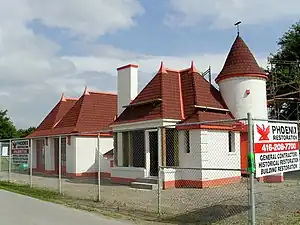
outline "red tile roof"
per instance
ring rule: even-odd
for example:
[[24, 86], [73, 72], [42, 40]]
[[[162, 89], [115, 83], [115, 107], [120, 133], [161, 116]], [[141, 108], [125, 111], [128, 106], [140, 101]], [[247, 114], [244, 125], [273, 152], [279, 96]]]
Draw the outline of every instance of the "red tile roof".
[[43, 136], [43, 135], [48, 133], [49, 131], [55, 127], [55, 126], [63, 117], [73, 106], [76, 103], [77, 99], [71, 98], [65, 98], [63, 94], [61, 98], [61, 99], [40, 124], [34, 132], [27, 137], [32, 137]]
[[131, 103], [115, 121], [112, 125], [123, 123], [129, 123], [133, 122], [157, 119], [171, 119], [190, 122], [189, 118], [194, 118], [198, 121], [208, 120], [212, 117], [223, 119], [225, 118], [232, 119], [232, 115], [223, 111], [213, 110], [213, 112], [209, 114], [209, 109], [205, 109], [206, 113], [199, 113], [202, 109], [195, 107], [196, 105], [201, 106], [218, 108], [227, 110], [227, 107], [218, 90], [211, 85], [205, 78], [198, 73], [193, 62], [190, 68], [178, 71], [164, 68], [162, 64], [158, 72], [154, 77]]
[[259, 66], [250, 50], [241, 37], [238, 35], [235, 40], [230, 50], [224, 65], [221, 71], [215, 80], [217, 83], [222, 79], [234, 76], [252, 75], [258, 75], [256, 76], [267, 78], [266, 74]]
[[[53, 129], [49, 129], [42, 133], [43, 136], [57, 135], [64, 134], [68, 134], [82, 132], [108, 131], [110, 129], [108, 124], [112, 123], [117, 113], [117, 94], [94, 92], [90, 92], [85, 90], [84, 94], [73, 105], [57, 123]], [[30, 137], [37, 136], [33, 133]], [[38, 136], [41, 136], [40, 133]]]

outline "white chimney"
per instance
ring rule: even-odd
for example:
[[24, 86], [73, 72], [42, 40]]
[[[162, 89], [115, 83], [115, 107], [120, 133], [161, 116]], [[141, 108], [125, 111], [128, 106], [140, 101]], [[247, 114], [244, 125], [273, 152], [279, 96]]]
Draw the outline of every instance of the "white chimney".
[[137, 96], [138, 92], [138, 65], [130, 64], [128, 65], [117, 68], [118, 73], [117, 82], [118, 105], [118, 116], [123, 112], [125, 108], [122, 107], [128, 105], [129, 105], [132, 100]]

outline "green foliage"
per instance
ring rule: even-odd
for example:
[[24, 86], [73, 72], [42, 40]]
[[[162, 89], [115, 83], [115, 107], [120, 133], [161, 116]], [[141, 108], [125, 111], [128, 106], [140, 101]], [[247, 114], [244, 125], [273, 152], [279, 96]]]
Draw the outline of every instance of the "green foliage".
[[0, 110], [0, 139], [5, 139], [12, 138], [17, 136], [17, 131], [13, 123], [10, 119], [7, 114], [7, 110]]
[[30, 127], [27, 129], [19, 129], [17, 130], [18, 136], [19, 138], [23, 138], [27, 136], [33, 132], [34, 132], [36, 128], [34, 127]]
[[19, 138], [21, 138], [25, 137], [30, 134], [35, 130], [35, 127], [30, 127], [27, 129], [19, 129], [17, 130], [15, 126], [11, 120], [8, 116], [8, 111], [6, 110], [0, 110], [0, 139]]
[[[270, 95], [273, 93], [277, 96], [280, 96], [284, 98], [299, 98], [299, 93], [295, 93], [300, 89], [300, 70], [299, 66], [300, 56], [300, 21], [291, 26], [282, 36], [277, 43], [279, 47], [276, 53], [270, 55], [270, 60], [274, 66], [269, 69], [270, 78], [267, 84], [269, 99], [275, 97]], [[299, 116], [300, 109], [298, 109], [298, 103], [286, 100], [279, 103], [277, 101], [277, 105], [271, 105], [270, 108], [271, 110], [270, 117], [278, 119], [282, 119], [297, 120]], [[276, 81], [272, 84], [276, 83], [276, 87], [272, 85], [271, 80]]]

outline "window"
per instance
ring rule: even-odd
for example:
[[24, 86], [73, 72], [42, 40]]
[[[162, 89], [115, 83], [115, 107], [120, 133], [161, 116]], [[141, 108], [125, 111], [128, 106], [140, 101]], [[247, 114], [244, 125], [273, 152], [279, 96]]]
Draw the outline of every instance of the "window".
[[184, 140], [185, 146], [185, 151], [186, 153], [190, 153], [190, 131], [189, 130], [185, 130], [184, 132], [184, 136], [185, 142]]
[[168, 128], [166, 130], [166, 166], [179, 166], [179, 153], [178, 136], [178, 132], [176, 129]]
[[235, 152], [235, 136], [234, 132], [230, 132], [232, 131], [228, 132], [228, 138], [229, 152]]
[[122, 133], [123, 159], [123, 166], [126, 167], [132, 167], [130, 166], [137, 167], [145, 167], [145, 134], [144, 130], [134, 130], [136, 131], [132, 131], [124, 132]]
[[132, 166], [134, 167], [138, 167], [145, 168], [145, 131], [143, 130], [134, 130], [136, 131], [132, 131], [132, 137], [131, 135], [132, 141]]
[[122, 138], [123, 154], [123, 165], [124, 167], [128, 167], [129, 165], [129, 155], [130, 145], [130, 141], [129, 136], [130, 138], [130, 133], [128, 132], [123, 132], [122, 134]]

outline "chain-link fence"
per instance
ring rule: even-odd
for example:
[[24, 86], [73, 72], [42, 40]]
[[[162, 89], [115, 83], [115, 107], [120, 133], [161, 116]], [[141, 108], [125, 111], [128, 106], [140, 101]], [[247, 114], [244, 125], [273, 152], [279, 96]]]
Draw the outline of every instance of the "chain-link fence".
[[[255, 135], [257, 120], [252, 120], [249, 114], [249, 118], [185, 124], [175, 124], [161, 127], [133, 130], [124, 130], [115, 132], [103, 131], [26, 139], [13, 139], [0, 141], [1, 156], [0, 171], [1, 180], [31, 185], [33, 187], [47, 188], [72, 197], [77, 204], [86, 204], [90, 207], [133, 215], [141, 218], [150, 216], [158, 218], [162, 222], [169, 223], [212, 224], [281, 224], [287, 224], [287, 220], [298, 208], [299, 199], [298, 194], [299, 189], [298, 172], [290, 172], [284, 173], [284, 182], [275, 182], [271, 176], [264, 178], [255, 177], [252, 158], [256, 143]], [[264, 125], [271, 123], [275, 121], [264, 121]], [[277, 121], [285, 125], [288, 121]], [[256, 164], [259, 158], [255, 157]]]
[[[161, 192], [161, 213], [170, 219], [187, 223], [191, 223], [208, 224], [216, 222], [221, 222], [224, 224], [240, 224], [247, 223], [247, 215], [249, 207], [248, 198], [248, 193], [247, 162], [247, 156], [242, 155], [247, 149], [247, 145], [241, 147], [241, 132], [243, 131], [246, 120], [240, 120], [213, 121], [209, 122], [185, 124], [174, 127], [165, 127], [162, 131], [162, 137], [164, 145], [162, 145], [162, 158], [160, 174], [163, 188]], [[242, 150], [242, 147], [246, 147], [246, 149]]]

